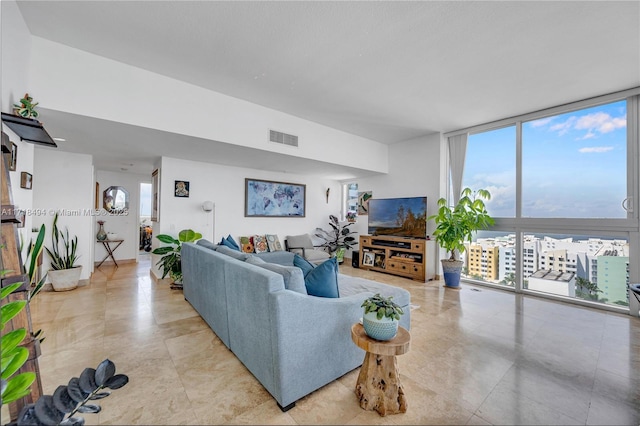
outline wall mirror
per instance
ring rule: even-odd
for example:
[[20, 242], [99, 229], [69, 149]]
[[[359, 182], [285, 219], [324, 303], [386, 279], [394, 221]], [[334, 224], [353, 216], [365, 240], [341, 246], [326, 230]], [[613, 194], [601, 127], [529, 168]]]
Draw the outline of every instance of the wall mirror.
[[120, 186], [109, 186], [103, 193], [103, 208], [110, 213], [123, 213], [129, 209], [129, 193], [124, 187]]

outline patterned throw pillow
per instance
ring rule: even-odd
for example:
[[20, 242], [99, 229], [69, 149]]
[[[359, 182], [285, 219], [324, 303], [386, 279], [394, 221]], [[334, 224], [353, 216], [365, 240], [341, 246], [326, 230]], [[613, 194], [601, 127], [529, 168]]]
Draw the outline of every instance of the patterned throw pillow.
[[254, 235], [252, 238], [253, 245], [254, 247], [255, 253], [263, 253], [268, 251], [267, 241], [265, 236], [263, 235]]
[[254, 253], [254, 246], [249, 237], [240, 237], [240, 243], [242, 252], [247, 253]]

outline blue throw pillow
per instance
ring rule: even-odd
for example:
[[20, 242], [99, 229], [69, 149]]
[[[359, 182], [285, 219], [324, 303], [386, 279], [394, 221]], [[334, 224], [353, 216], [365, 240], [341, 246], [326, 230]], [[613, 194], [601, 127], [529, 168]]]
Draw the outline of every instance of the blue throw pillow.
[[221, 245], [225, 246], [231, 249], [238, 251], [240, 251], [238, 247], [231, 242], [228, 238], [224, 238], [223, 236], [221, 243]]
[[237, 242], [233, 239], [233, 238], [230, 234], [226, 237], [226, 241], [232, 245], [236, 250], [240, 251], [240, 247]]
[[338, 281], [337, 272], [338, 274], [338, 268], [337, 259], [333, 257], [314, 268], [304, 277], [306, 289], [308, 294], [313, 296], [331, 298], [339, 298]]
[[293, 265], [302, 269], [303, 275], [306, 277], [309, 272], [313, 270], [315, 266], [298, 254], [295, 254], [293, 260]]

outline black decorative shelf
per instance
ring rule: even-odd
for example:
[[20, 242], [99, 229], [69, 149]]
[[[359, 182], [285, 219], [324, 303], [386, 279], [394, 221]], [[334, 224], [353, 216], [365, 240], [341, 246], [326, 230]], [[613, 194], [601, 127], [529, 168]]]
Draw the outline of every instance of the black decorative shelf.
[[21, 138], [21, 140], [52, 147], [57, 147], [57, 145], [39, 121], [10, 114], [2, 113], [1, 116], [4, 123]]

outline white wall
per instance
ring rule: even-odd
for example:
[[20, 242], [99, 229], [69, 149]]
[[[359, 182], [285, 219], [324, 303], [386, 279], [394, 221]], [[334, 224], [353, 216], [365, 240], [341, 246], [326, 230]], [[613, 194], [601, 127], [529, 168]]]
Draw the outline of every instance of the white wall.
[[[339, 215], [341, 206], [341, 186], [338, 181], [305, 176], [226, 166], [163, 157], [160, 166], [161, 193], [160, 198], [160, 221], [153, 226], [154, 236], [163, 233], [177, 237], [178, 232], [183, 229], [192, 229], [203, 234], [204, 238], [218, 243], [223, 236], [231, 234], [236, 241], [242, 236], [277, 234], [284, 247], [284, 236], [313, 232], [316, 227], [329, 228], [329, 214]], [[245, 178], [250, 178], [306, 184], [306, 218], [279, 217], [261, 218], [244, 217], [245, 189]], [[174, 184], [176, 180], [190, 181], [190, 196], [186, 198], [174, 197]], [[213, 201], [215, 205], [214, 212], [207, 213], [201, 208], [203, 201]], [[329, 204], [325, 196], [327, 188], [331, 188]], [[159, 242], [154, 237], [153, 248], [159, 246]]]
[[[98, 170], [96, 173], [96, 179], [99, 185], [99, 206], [100, 216], [94, 218], [96, 234], [99, 228], [97, 220], [105, 220], [104, 228], [106, 232], [114, 232], [118, 234], [118, 237], [125, 240], [114, 253], [115, 260], [124, 260], [137, 259], [137, 255], [139, 248], [139, 224], [140, 182], [150, 182], [150, 176], [129, 173], [105, 171]], [[109, 215], [102, 207], [102, 194], [109, 186], [123, 186], [129, 193], [129, 215]], [[94, 237], [95, 247], [96, 245], [94, 261], [99, 262], [108, 254], [101, 243], [96, 243]]]
[[[379, 172], [387, 172], [387, 145], [347, 133], [281, 112], [216, 92], [37, 37], [33, 37], [32, 89], [39, 97], [42, 106], [46, 108], [213, 140], [238, 145], [250, 147]], [[268, 142], [269, 128], [300, 136], [299, 146], [296, 150]], [[195, 98], [198, 106], [185, 111], [185, 105], [192, 105]]]
[[[51, 236], [52, 224], [55, 213], [59, 211], [58, 227], [63, 230], [68, 227], [70, 236], [78, 235], [78, 264], [83, 266], [81, 280], [89, 279], [93, 267], [95, 235], [93, 226], [95, 218], [91, 213], [94, 208], [93, 200], [94, 186], [94, 174], [91, 155], [77, 154], [42, 148], [36, 148], [35, 155], [33, 182], [34, 215], [33, 220], [36, 227], [44, 223], [47, 231], [45, 245], [51, 249]], [[43, 272], [48, 271], [50, 262], [46, 254], [43, 263]]]
[[[358, 192], [372, 191], [373, 198], [386, 198], [427, 196], [427, 216], [434, 214], [437, 210], [437, 200], [440, 196], [440, 164], [441, 134], [433, 134], [390, 145], [389, 150], [389, 174], [355, 180], [358, 185]], [[436, 270], [439, 257], [436, 244], [427, 244], [427, 272]], [[360, 235], [368, 235], [368, 216], [359, 216], [357, 222], [352, 228]], [[427, 233], [431, 235], [436, 225], [430, 220], [427, 224]], [[351, 256], [350, 252], [347, 256]]]
[[[15, 1], [1, 1], [0, 6], [0, 22], [2, 59], [1, 64], [1, 90], [2, 96], [1, 103], [2, 111], [6, 113], [13, 113], [13, 104], [18, 102], [29, 89], [29, 64], [31, 49], [31, 36]], [[28, 211], [33, 205], [33, 190], [20, 188], [20, 182], [21, 172], [27, 172], [33, 175], [34, 145], [23, 141], [4, 124], [2, 129], [17, 146], [18, 150], [16, 170], [10, 172], [14, 207]], [[18, 229], [25, 243], [29, 241], [31, 237], [32, 217], [27, 215], [25, 227]]]

